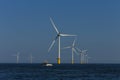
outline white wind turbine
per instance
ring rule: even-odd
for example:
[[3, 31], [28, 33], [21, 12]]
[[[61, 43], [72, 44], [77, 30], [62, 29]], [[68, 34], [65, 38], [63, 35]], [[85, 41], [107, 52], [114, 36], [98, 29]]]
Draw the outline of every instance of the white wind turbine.
[[32, 65], [33, 62], [33, 58], [34, 58], [31, 53], [30, 58], [30, 62]]
[[51, 17], [50, 20], [52, 24], [52, 25], [54, 28], [57, 34], [51, 45], [48, 50], [48, 52], [49, 52], [55, 43], [55, 42], [58, 38], [58, 54], [57, 63], [60, 64], [60, 60], [61, 62], [60, 57], [60, 40], [61, 36], [65, 36], [63, 37], [70, 36], [77, 36], [75, 35], [63, 34], [60, 33], [54, 23]]
[[88, 63], [90, 58], [92, 58], [87, 55], [89, 54], [86, 54], [85, 57], [85, 62]]
[[63, 49], [66, 49], [71, 48], [72, 50], [72, 64], [74, 64], [74, 52], [77, 53], [77, 52], [75, 48], [75, 40], [74, 40], [71, 46], [66, 47]]
[[87, 50], [81, 50], [78, 48], [76, 49], [79, 51], [81, 59], [80, 57], [80, 63], [83, 64], [85, 63], [85, 59], [86, 55], [85, 57]]
[[88, 61], [88, 55], [86, 53], [85, 58], [85, 62], [87, 65]]
[[13, 56], [16, 56], [16, 63], [19, 63], [19, 57], [20, 53], [19, 52], [15, 55]]
[[[86, 62], [87, 50], [82, 50], [82, 52], [81, 52], [83, 55], [83, 63], [87, 63]], [[85, 57], [85, 55], [86, 55], [86, 56]]]

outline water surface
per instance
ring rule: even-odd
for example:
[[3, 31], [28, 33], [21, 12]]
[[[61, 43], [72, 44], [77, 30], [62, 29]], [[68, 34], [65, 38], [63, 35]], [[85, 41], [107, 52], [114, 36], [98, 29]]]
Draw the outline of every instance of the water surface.
[[84, 65], [78, 64], [73, 64], [75, 65], [69, 64], [60, 64], [62, 65], [53, 64], [55, 65], [51, 67], [47, 67], [40, 65], [42, 64], [0, 64], [0, 80], [120, 80], [120, 64], [82, 64]]

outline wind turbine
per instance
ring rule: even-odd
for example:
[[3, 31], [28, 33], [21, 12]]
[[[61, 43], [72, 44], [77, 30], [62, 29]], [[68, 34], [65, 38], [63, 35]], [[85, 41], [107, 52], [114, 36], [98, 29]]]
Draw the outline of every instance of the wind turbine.
[[85, 58], [85, 62], [87, 65], [88, 61], [88, 55], [86, 53]]
[[63, 35], [64, 37], [69, 36], [77, 36], [75, 35], [63, 34], [60, 33], [54, 23], [51, 17], [50, 20], [52, 24], [52, 25], [54, 28], [57, 34], [55, 38], [49, 48], [48, 51], [49, 52], [55, 43], [55, 42], [58, 38], [58, 54], [57, 63], [60, 64], [61, 63], [60, 60], [61, 62], [60, 57], [60, 52], [61, 54], [60, 50], [61, 46], [60, 48], [60, 39]]
[[77, 52], [75, 48], [75, 40], [74, 40], [71, 46], [66, 47], [63, 49], [66, 49], [71, 48], [72, 50], [72, 64], [74, 64], [74, 52], [77, 53]]
[[87, 53], [85, 56], [85, 62], [88, 63], [88, 62], [91, 57], [87, 56], [89, 55]]
[[80, 62], [82, 64], [86, 63], [85, 62], [85, 57], [87, 50], [81, 50], [78, 48], [76, 49], [79, 51], [81, 59]]
[[19, 52], [15, 55], [13, 56], [16, 56], [16, 63], [19, 63], [19, 57], [20, 53]]
[[[83, 58], [83, 63], [87, 63], [86, 62], [87, 50], [82, 50]], [[85, 57], [85, 55], [86, 55], [86, 56]]]
[[34, 58], [31, 53], [30, 58], [30, 62], [32, 65], [33, 59]]

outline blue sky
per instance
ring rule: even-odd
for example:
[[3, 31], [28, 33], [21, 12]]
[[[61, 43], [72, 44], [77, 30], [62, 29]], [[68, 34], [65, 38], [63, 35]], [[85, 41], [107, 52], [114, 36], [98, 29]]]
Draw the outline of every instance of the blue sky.
[[[89, 61], [92, 63], [120, 63], [120, 36], [119, 38], [120, 30], [120, 1], [118, 0], [65, 0], [33, 0], [0, 0], [0, 63], [13, 63], [17, 60], [16, 59], [13, 55], [14, 55], [18, 52], [20, 52], [20, 62], [22, 63], [26, 63], [30, 62], [29, 58], [32, 53], [34, 57], [34, 62], [39, 63], [39, 62], [43, 62], [45, 60], [49, 60], [49, 62], [56, 62], [57, 54], [57, 42], [54, 47], [50, 52], [50, 53], [47, 52], [50, 45], [56, 34], [56, 33], [50, 22], [49, 16], [51, 16], [60, 32], [65, 33], [74, 34], [78, 35], [76, 45], [78, 47], [81, 49], [88, 49], [88, 54], [91, 58]], [[70, 63], [71, 61], [71, 50], [69, 49], [67, 50], [62, 50], [61, 53], [62, 63]], [[72, 44], [72, 41], [75, 39], [72, 37], [63, 37], [61, 40], [61, 47], [67, 46]], [[79, 63], [79, 56], [75, 54], [75, 62]]]

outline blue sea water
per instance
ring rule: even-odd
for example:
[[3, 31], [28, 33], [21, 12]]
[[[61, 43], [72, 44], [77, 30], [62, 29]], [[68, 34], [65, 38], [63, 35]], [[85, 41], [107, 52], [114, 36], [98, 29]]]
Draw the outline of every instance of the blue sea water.
[[73, 64], [75, 65], [69, 64], [60, 64], [62, 65], [53, 64], [55, 65], [51, 67], [47, 67], [40, 65], [42, 64], [0, 64], [0, 80], [120, 80], [120, 64], [82, 64], [84, 65], [78, 64]]

